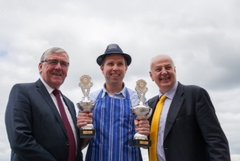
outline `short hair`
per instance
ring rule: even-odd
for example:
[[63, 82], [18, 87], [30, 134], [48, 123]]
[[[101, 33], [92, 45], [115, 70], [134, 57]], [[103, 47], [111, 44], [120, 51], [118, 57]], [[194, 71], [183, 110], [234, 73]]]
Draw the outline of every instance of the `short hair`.
[[49, 55], [54, 54], [60, 54], [65, 53], [67, 56], [68, 58], [68, 56], [67, 52], [63, 49], [58, 47], [53, 47], [48, 49], [42, 54], [42, 55], [40, 59], [40, 63], [44, 61], [48, 58]]

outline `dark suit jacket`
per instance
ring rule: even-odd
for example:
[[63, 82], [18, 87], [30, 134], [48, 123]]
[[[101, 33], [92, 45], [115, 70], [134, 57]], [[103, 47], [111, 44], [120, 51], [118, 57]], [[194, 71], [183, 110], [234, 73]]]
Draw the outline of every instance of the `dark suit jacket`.
[[[222, 129], [215, 113], [214, 107], [206, 90], [202, 88], [195, 86], [185, 86], [179, 83], [177, 90], [170, 106], [166, 122], [164, 137], [164, 148], [166, 159], [166, 161], [230, 161], [230, 155], [228, 142], [226, 137]], [[159, 99], [159, 96], [155, 96], [148, 101], [149, 106], [155, 110], [156, 105]]]
[[[39, 80], [34, 83], [18, 84], [14, 85], [10, 93], [9, 99], [5, 115], [5, 120], [7, 131], [8, 137], [12, 151], [11, 157], [11, 161], [67, 161], [68, 155], [68, 141], [66, 132], [64, 128], [64, 125], [60, 116], [51, 97], [42, 82]], [[63, 98], [72, 116], [74, 122], [76, 122], [76, 111], [75, 113], [74, 105], [67, 97], [63, 96]], [[79, 131], [75, 124], [76, 132], [77, 130], [78, 148], [77, 161], [82, 161], [82, 153], [80, 148]]]

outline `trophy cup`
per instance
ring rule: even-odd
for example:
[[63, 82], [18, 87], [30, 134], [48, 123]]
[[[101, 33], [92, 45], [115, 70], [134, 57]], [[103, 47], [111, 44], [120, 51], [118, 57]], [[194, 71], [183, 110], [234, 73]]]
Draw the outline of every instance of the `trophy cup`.
[[[90, 89], [93, 85], [93, 83], [91, 81], [91, 77], [87, 75], [84, 75], [80, 77], [80, 81], [79, 85], [82, 91], [83, 95], [83, 96], [82, 100], [78, 103], [77, 104], [78, 109], [79, 107], [80, 112], [87, 113], [92, 111], [94, 107], [94, 103], [91, 99], [90, 101], [89, 92], [90, 94]], [[94, 136], [95, 134], [95, 130], [93, 126], [93, 124], [88, 124], [85, 126], [80, 128], [80, 137], [83, 138], [90, 138]]]
[[[140, 100], [138, 105], [132, 108], [132, 110], [136, 117], [136, 119], [143, 119], [141, 118], [147, 119], [151, 116], [152, 110], [152, 109], [145, 104], [146, 99], [145, 96], [146, 93], [148, 89], [146, 86], [147, 82], [142, 79], [141, 79], [136, 82], [136, 86], [135, 89], [138, 95], [139, 99]], [[150, 147], [151, 143], [147, 136], [137, 133], [134, 135], [133, 144], [134, 146], [143, 147]]]

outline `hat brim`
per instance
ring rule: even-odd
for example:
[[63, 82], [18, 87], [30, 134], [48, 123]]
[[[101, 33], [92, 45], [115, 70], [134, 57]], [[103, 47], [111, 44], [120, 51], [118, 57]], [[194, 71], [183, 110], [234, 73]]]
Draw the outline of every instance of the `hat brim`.
[[101, 66], [104, 60], [107, 56], [114, 55], [119, 55], [123, 56], [126, 61], [126, 62], [128, 66], [130, 65], [132, 60], [130, 55], [129, 55], [125, 53], [112, 53], [110, 54], [103, 54], [99, 56], [98, 56], [97, 60], [96, 60], [98, 65]]

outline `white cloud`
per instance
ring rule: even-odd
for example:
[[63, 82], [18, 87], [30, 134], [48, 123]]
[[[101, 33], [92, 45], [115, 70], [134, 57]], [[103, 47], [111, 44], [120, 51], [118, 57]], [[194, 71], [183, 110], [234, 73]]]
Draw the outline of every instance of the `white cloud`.
[[0, 115], [1, 119], [0, 128], [1, 132], [0, 139], [0, 161], [7, 160], [10, 151], [6, 137], [4, 122], [4, 114], [9, 92], [13, 84], [21, 82], [32, 82], [38, 78], [38, 63], [41, 55], [48, 47], [58, 46], [68, 50], [70, 57], [70, 65], [69, 74], [63, 87], [67, 94], [75, 103], [81, 99], [80, 89], [78, 85], [81, 74], [88, 74], [92, 76], [94, 85], [93, 90], [100, 88], [104, 79], [96, 62], [96, 58], [105, 51], [106, 46], [110, 43], [118, 43], [124, 51], [132, 56], [133, 62], [129, 68], [125, 81], [129, 87], [134, 88], [136, 80], [141, 79], [147, 80], [149, 90], [147, 94], [148, 98], [154, 96], [158, 91], [148, 75], [150, 58], [158, 54], [169, 54], [174, 58], [177, 69], [177, 77], [184, 84], [197, 84], [208, 90], [213, 102], [221, 124], [229, 140], [233, 161], [240, 161], [239, 128], [238, 124], [240, 112], [239, 105], [240, 86], [238, 73], [240, 56], [239, 52], [240, 30], [239, 1], [233, 0], [194, 1], [190, 0], [176, 1], [172, 0], [166, 1], [151, 0], [117, 1], [104, 0], [100, 1], [66, 1], [60, 0], [44, 1], [35, 1], [27, 0], [23, 2], [15, 0], [0, 1], [0, 19], [2, 23], [0, 33], [0, 69], [2, 77], [0, 81], [1, 108]]

